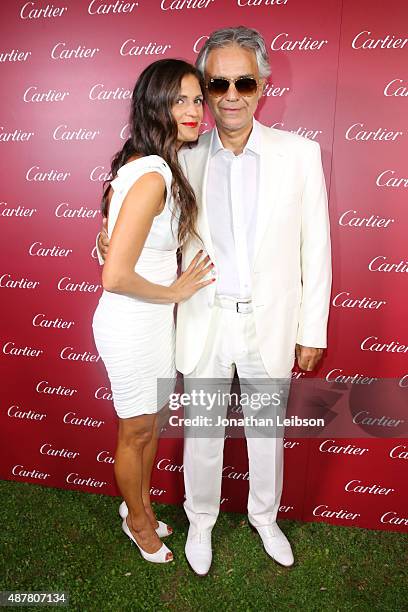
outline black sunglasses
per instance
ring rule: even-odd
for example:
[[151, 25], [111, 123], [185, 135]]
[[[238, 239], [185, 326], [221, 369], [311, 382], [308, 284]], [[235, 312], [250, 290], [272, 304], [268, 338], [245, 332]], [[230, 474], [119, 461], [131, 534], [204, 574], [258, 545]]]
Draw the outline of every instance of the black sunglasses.
[[206, 87], [210, 95], [219, 97], [226, 94], [230, 86], [230, 83], [233, 83], [237, 92], [241, 95], [246, 96], [250, 96], [255, 94], [258, 88], [258, 83], [256, 79], [252, 77], [241, 76], [235, 79], [230, 79], [223, 77], [210, 78], [206, 84]]

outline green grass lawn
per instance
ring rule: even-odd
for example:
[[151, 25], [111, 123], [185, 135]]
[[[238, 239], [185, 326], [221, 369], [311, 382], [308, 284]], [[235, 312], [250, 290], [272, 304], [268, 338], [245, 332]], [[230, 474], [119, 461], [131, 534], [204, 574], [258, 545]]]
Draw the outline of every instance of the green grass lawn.
[[[192, 573], [183, 554], [188, 522], [181, 507], [156, 505], [157, 516], [173, 526], [175, 533], [166, 540], [176, 559], [169, 565], [153, 565], [143, 560], [137, 549], [123, 534], [117, 512], [119, 498], [49, 488], [23, 483], [0, 481], [1, 526], [0, 575], [0, 590], [64, 590], [70, 594], [69, 610], [92, 611], [158, 611], [163, 610], [208, 612], [219, 611], [345, 611], [383, 611], [401, 612], [408, 609], [407, 568], [407, 535], [334, 526], [319, 523], [279, 522], [294, 548], [295, 565], [289, 569], [281, 567], [271, 560], [263, 550], [259, 536], [251, 531], [243, 514], [222, 513], [213, 532], [214, 559], [210, 574], [202, 579]], [[51, 609], [42, 607], [24, 607], [28, 610]]]

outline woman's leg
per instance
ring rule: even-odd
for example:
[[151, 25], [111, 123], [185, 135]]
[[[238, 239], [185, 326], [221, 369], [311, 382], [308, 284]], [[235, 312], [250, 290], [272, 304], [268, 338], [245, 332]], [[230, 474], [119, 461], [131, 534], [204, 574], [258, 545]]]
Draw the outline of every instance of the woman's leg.
[[142, 493], [143, 469], [143, 452], [147, 444], [151, 442], [154, 431], [155, 415], [143, 415], [126, 419], [119, 419], [118, 442], [115, 457], [115, 473], [116, 481], [129, 510], [127, 521], [128, 526], [136, 540], [142, 549], [149, 553], [153, 553], [160, 549], [162, 544], [153, 528], [144, 508]]
[[142, 498], [145, 511], [154, 529], [158, 528], [158, 523], [152, 508], [151, 506], [150, 493], [151, 474], [157, 450], [158, 440], [156, 422], [156, 420], [153, 427], [152, 435], [150, 440], [143, 449], [142, 466]]
[[151, 474], [157, 451], [159, 433], [168, 418], [168, 409], [165, 408], [157, 414], [154, 422], [151, 440], [145, 447], [143, 451], [142, 468], [143, 472], [142, 481], [142, 497], [144, 506], [146, 513], [150, 520], [154, 529], [158, 528], [158, 523], [151, 505], [150, 495], [151, 481]]

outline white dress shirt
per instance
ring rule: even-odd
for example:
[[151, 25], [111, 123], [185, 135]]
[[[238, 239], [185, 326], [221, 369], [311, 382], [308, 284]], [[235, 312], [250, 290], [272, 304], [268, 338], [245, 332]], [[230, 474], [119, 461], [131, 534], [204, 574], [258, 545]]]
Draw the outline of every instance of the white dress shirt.
[[251, 276], [257, 216], [260, 155], [260, 130], [258, 122], [254, 119], [251, 133], [243, 152], [238, 155], [224, 148], [216, 129], [213, 138], [209, 164], [206, 207], [210, 231], [215, 254], [217, 285], [217, 294], [238, 298], [251, 298]]

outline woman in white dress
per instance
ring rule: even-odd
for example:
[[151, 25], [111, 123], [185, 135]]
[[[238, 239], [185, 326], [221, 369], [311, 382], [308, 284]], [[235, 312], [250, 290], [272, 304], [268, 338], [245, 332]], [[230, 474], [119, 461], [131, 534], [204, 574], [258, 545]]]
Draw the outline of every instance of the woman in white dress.
[[[110, 379], [114, 406], [119, 418], [118, 439], [115, 457], [115, 478], [125, 501], [120, 506], [123, 532], [135, 543], [146, 560], [158, 563], [172, 561], [172, 553], [158, 538], [171, 534], [171, 529], [155, 518], [150, 501], [150, 478], [157, 447], [157, 413], [166, 403], [173, 389], [176, 375], [174, 354], [175, 350], [174, 304], [185, 300], [213, 280], [205, 280], [213, 264], [199, 252], [187, 270], [178, 279], [176, 251], [195, 231], [197, 212], [195, 196], [178, 163], [177, 152], [182, 144], [197, 140], [203, 113], [202, 79], [195, 67], [183, 61], [169, 59], [156, 62], [147, 67], [140, 76], [133, 90], [130, 121], [130, 137], [113, 159], [111, 173], [113, 179], [105, 190], [103, 202], [104, 216], [108, 215], [109, 250], [102, 273], [103, 292], [93, 318], [94, 340]], [[164, 379], [168, 384], [158, 385], [158, 379]]]

